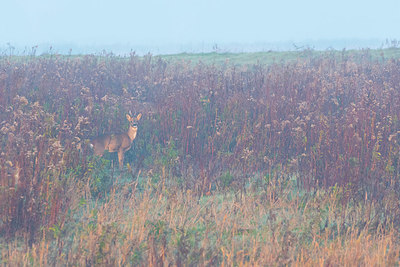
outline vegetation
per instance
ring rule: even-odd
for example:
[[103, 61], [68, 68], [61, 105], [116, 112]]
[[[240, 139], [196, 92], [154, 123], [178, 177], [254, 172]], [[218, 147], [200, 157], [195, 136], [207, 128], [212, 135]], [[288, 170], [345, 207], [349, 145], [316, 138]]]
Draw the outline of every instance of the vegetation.
[[[202, 62], [208, 64], [225, 64], [225, 63], [242, 65], [247, 64], [254, 64], [256, 63], [270, 65], [276, 63], [282, 63], [295, 62], [299, 59], [303, 58], [304, 59], [311, 57], [326, 56], [327, 52], [325, 51], [320, 51], [309, 49], [293, 51], [272, 51], [248, 53], [234, 53], [224, 52], [226, 53], [216, 52], [193, 54], [184, 53], [180, 54], [164, 55], [158, 56], [171, 62], [178, 61], [190, 61], [196, 64], [197, 63]], [[391, 48], [368, 50], [342, 50], [344, 51], [331, 50], [328, 54], [339, 59], [344, 56], [353, 58], [354, 59], [364, 56], [368, 56], [372, 60], [378, 60], [394, 58], [400, 58], [400, 49], [398, 49], [399, 44], [396, 43], [391, 46], [387, 46]]]
[[[316, 53], [307, 49], [291, 60], [255, 61], [209, 61], [151, 56], [120, 58], [113, 55], [69, 57], [55, 55], [22, 57], [2, 56], [0, 62], [0, 262], [5, 265], [248, 265], [392, 265], [399, 262], [400, 190], [399, 176], [400, 138], [400, 59], [395, 56], [399, 51], [393, 48], [376, 55], [376, 51]], [[116, 155], [108, 153], [101, 158], [95, 157], [87, 141], [89, 137], [126, 130], [128, 126], [124, 115], [129, 111], [143, 114], [132, 150], [125, 153], [125, 169], [118, 171]]]

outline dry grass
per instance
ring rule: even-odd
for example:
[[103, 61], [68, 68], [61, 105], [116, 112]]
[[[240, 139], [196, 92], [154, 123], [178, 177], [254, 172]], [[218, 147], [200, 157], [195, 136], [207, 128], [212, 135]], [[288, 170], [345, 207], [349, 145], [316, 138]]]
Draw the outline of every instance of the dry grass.
[[[258, 64], [237, 66], [229, 63], [219, 65], [193, 64], [186, 62], [168, 62], [148, 56], [140, 58], [133, 54], [125, 60], [112, 55], [66, 58], [59, 56], [21, 58], [1, 57], [0, 63], [0, 262], [4, 265], [103, 265], [107, 266], [128, 265], [268, 265], [276, 266], [289, 265], [397, 265], [399, 260], [400, 192], [399, 174], [400, 170], [400, 59], [375, 59], [367, 52], [359, 54], [310, 54], [288, 63], [265, 65]], [[124, 117], [128, 110], [144, 113], [133, 148], [125, 154], [126, 167], [121, 173], [112, 166], [116, 156], [107, 154], [101, 159], [94, 157], [86, 141], [89, 137], [126, 129]]]
[[[200, 197], [190, 190], [184, 191], [177, 188], [159, 190], [160, 185], [143, 184], [143, 189], [139, 190], [135, 183], [116, 185], [111, 193], [104, 201], [93, 202], [92, 198], [81, 200], [75, 200], [68, 222], [61, 227], [58, 233], [52, 229], [43, 229], [41, 236], [31, 247], [22, 245], [15, 241], [3, 245], [1, 259], [4, 264], [17, 266], [26, 265], [80, 265], [141, 265], [146, 266], [163, 265], [245, 265], [249, 266], [262, 265], [322, 265], [326, 266], [361, 265], [373, 266], [382, 265], [393, 265], [398, 262], [400, 249], [398, 232], [392, 222], [384, 220], [380, 215], [380, 208], [367, 201], [356, 204], [340, 205], [340, 190], [318, 191], [313, 195], [296, 193], [290, 184], [286, 188], [271, 192], [275, 186], [271, 185], [264, 191], [248, 192], [240, 196], [233, 193], [221, 194], [217, 193]], [[275, 199], [268, 198], [272, 195], [278, 195]]]

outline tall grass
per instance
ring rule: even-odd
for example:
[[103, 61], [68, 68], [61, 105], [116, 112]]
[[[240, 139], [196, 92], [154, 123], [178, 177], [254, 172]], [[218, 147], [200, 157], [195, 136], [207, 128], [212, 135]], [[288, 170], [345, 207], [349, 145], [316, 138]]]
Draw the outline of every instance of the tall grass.
[[[172, 63], [151, 56], [120, 58], [112, 55], [72, 57], [54, 55], [21, 59], [6, 57], [0, 58], [0, 207], [1, 261], [8, 264], [147, 264], [169, 263], [180, 264], [329, 264], [390, 264], [397, 260], [399, 251], [397, 231], [399, 224], [400, 59], [373, 59], [367, 51], [362, 55], [336, 54], [310, 55], [288, 63], [234, 65], [229, 63], [214, 65], [181, 61]], [[127, 169], [122, 173], [114, 172], [111, 163], [116, 157], [108, 154], [104, 159], [94, 159], [86, 141], [89, 137], [126, 129], [125, 114], [129, 110], [144, 114], [133, 149], [126, 154]]]
[[41, 230], [36, 242], [23, 249], [17, 241], [10, 242], [2, 251], [3, 263], [10, 265], [105, 265], [110, 266], [133, 265], [220, 265], [347, 265], [392, 265], [398, 262], [400, 249], [398, 232], [392, 221], [384, 221], [380, 207], [367, 201], [344, 205], [340, 203], [343, 191], [339, 190], [324, 191], [319, 189], [314, 196], [294, 194], [292, 184], [280, 189], [272, 184], [266, 189], [244, 194], [239, 198], [232, 192], [223, 195], [215, 194], [199, 199], [197, 194], [190, 190], [185, 191], [172, 186], [167, 190], [157, 190], [163, 185], [160, 180], [152, 190], [152, 184], [142, 184], [143, 190], [131, 192], [137, 183], [115, 188], [103, 202], [95, 202], [90, 198], [72, 203], [74, 214], [65, 225]]

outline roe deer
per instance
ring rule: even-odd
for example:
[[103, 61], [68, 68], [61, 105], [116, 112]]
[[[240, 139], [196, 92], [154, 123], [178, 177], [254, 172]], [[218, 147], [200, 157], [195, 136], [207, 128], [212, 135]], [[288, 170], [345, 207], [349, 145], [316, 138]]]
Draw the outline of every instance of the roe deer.
[[140, 114], [136, 117], [132, 117], [127, 113], [126, 117], [129, 122], [129, 127], [128, 131], [124, 133], [107, 135], [100, 136], [90, 140], [91, 147], [94, 149], [94, 154], [101, 157], [104, 153], [105, 150], [112, 152], [118, 152], [119, 166], [121, 170], [123, 166], [124, 157], [124, 153], [130, 149], [133, 141], [136, 137], [138, 128], [136, 123], [141, 119], [142, 114]]

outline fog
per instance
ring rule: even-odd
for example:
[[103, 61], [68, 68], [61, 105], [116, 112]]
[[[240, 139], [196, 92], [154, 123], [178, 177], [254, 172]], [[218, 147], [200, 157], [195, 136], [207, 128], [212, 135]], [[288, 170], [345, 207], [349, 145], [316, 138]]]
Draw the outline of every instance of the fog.
[[58, 1], [42, 0], [35, 1], [25, 0], [13, 0], [2, 3], [1, 7], [3, 11], [0, 20], [0, 47], [4, 52], [13, 47], [20, 52], [30, 50], [37, 45], [39, 50], [49, 50], [51, 46], [56, 52], [67, 53], [98, 52], [104, 50], [127, 54], [131, 51], [159, 53], [200, 52], [216, 51], [235, 52], [296, 49], [304, 46], [318, 49], [376, 47], [382, 45], [386, 39], [391, 40], [400, 38], [400, 0], [365, 1], [357, 0], [352, 1], [344, 0], [328, 1], [306, 0], [302, 1], [288, 0], [273, 1], [251, 0], [243, 1], [229, 0], [170, 0], [166, 1], [156, 0], [137, 1], [121, 0], [110, 1], [100, 0], [62, 0]]

